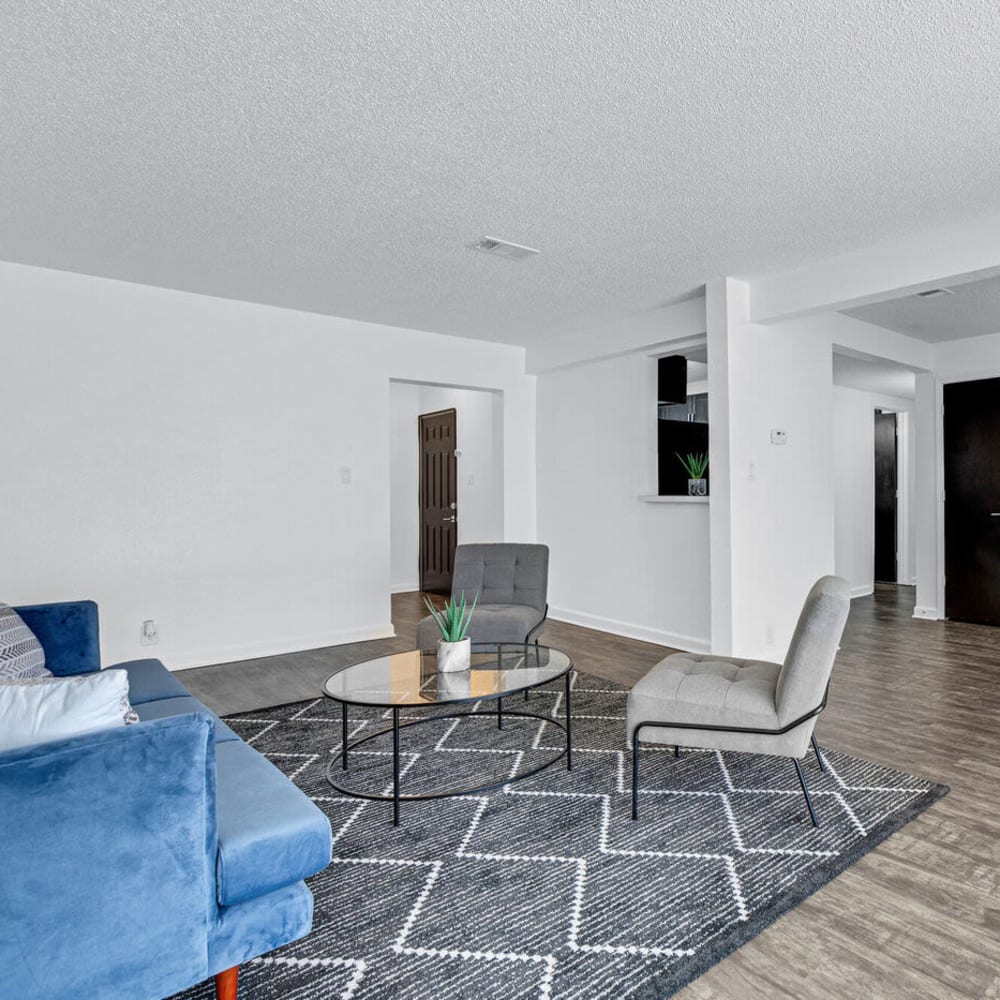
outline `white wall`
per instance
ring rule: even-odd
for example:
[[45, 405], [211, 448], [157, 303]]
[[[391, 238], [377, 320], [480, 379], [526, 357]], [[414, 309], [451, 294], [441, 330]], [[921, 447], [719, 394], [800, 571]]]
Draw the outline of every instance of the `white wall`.
[[834, 396], [835, 572], [850, 582], [853, 597], [874, 592], [874, 422], [867, 393], [835, 386]]
[[634, 354], [543, 373], [538, 381], [538, 539], [551, 547], [549, 600], [551, 617], [681, 648], [707, 650], [710, 632], [708, 505], [646, 503], [638, 496], [656, 492], [656, 363], [653, 358]]
[[[503, 392], [504, 536], [531, 541], [535, 536], [535, 379], [524, 374], [522, 349], [9, 264], [0, 264], [0, 324], [5, 390], [4, 488], [0, 494], [0, 595], [12, 604], [91, 597], [101, 605], [103, 654], [106, 662], [154, 653], [175, 668], [390, 634], [390, 379], [473, 385]], [[140, 623], [148, 617], [159, 621], [162, 642], [156, 648], [139, 646]], [[351, 468], [351, 484], [340, 483], [340, 467]]]
[[392, 453], [391, 491], [391, 527], [392, 589], [394, 593], [415, 590], [419, 588], [419, 449], [417, 422], [419, 415], [449, 408], [456, 409], [458, 485], [457, 497], [458, 543], [503, 541], [502, 395], [489, 391], [394, 382], [391, 387]]
[[913, 438], [909, 422], [913, 407], [913, 401], [843, 387], [834, 386], [834, 405], [835, 572], [850, 582], [853, 597], [872, 593], [874, 585], [874, 412], [876, 408], [900, 413], [901, 426], [898, 474], [900, 492], [898, 533], [899, 583], [913, 583], [914, 545], [913, 519], [908, 514], [912, 496]]
[[410, 592], [419, 589], [419, 512], [418, 508], [419, 458], [419, 444], [416, 426], [417, 416], [421, 411], [420, 400], [421, 387], [417, 384], [393, 382], [390, 388], [390, 440], [391, 456], [390, 485], [390, 549], [391, 567], [390, 576], [392, 593]]

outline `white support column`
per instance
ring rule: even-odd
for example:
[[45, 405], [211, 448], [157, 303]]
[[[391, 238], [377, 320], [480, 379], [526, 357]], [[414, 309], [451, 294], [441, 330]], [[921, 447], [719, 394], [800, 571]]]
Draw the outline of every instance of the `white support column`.
[[940, 439], [939, 382], [933, 373], [917, 374], [914, 422], [915, 450], [915, 498], [914, 507], [916, 548], [916, 602], [914, 618], [938, 619], [944, 616], [943, 595], [943, 556], [940, 543], [941, 523], [943, 515], [943, 502], [940, 470], [942, 453]]
[[731, 655], [733, 643], [732, 495], [730, 451], [730, 392], [729, 361], [730, 297], [736, 299], [740, 290], [731, 278], [715, 278], [706, 284], [706, 317], [710, 422], [710, 444], [709, 448], [711, 484], [710, 521], [711, 651], [720, 655]]
[[805, 319], [765, 326], [749, 322], [749, 287], [743, 282], [724, 277], [707, 285], [707, 322], [711, 439], [711, 540], [712, 648], [716, 653], [774, 660], [783, 659], [805, 594], [818, 577], [834, 569], [833, 424], [832, 343], [824, 325]]

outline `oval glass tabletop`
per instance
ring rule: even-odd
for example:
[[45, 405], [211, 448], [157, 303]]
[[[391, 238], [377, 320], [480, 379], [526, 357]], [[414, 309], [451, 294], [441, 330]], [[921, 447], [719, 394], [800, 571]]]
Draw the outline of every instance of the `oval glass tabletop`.
[[324, 685], [324, 694], [339, 702], [376, 707], [452, 704], [501, 697], [547, 683], [565, 675], [573, 667], [570, 658], [563, 652], [544, 646], [516, 644], [472, 653], [470, 670], [438, 673], [436, 650], [416, 650], [393, 654], [353, 665], [331, 676]]

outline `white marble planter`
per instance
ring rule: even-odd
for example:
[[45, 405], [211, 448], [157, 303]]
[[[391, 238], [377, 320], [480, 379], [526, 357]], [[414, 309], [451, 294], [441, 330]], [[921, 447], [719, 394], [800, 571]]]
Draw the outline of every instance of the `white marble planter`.
[[439, 672], [451, 672], [469, 670], [471, 663], [471, 641], [468, 637], [457, 642], [439, 641], [438, 648], [437, 663]]
[[465, 699], [471, 696], [471, 672], [466, 670], [443, 673], [439, 673], [437, 684], [439, 697]]

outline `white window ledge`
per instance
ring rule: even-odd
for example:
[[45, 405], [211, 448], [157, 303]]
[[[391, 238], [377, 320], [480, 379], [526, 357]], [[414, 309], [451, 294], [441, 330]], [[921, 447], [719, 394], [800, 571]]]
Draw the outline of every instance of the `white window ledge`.
[[649, 503], [672, 503], [695, 504], [708, 504], [710, 499], [708, 496], [701, 497], [697, 496], [675, 495], [671, 496], [649, 495], [641, 495], [637, 498], [641, 501]]

